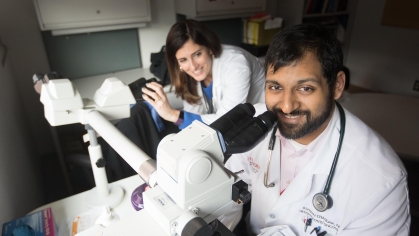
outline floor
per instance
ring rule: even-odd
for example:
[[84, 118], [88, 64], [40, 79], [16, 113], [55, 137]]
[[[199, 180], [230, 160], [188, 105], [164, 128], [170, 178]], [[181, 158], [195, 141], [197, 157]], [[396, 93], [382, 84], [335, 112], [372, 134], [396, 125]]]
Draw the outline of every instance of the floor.
[[[70, 196], [64, 184], [62, 173], [60, 171], [58, 160], [54, 154], [43, 156], [43, 175], [45, 198], [45, 203], [51, 202]], [[411, 202], [411, 209], [418, 209], [416, 210], [412, 210], [411, 236], [419, 235], [419, 162], [404, 161], [404, 163], [409, 175], [408, 179], [410, 200]], [[74, 192], [74, 194], [88, 190], [94, 187], [93, 176], [90, 170], [76, 166], [71, 166], [69, 172]]]

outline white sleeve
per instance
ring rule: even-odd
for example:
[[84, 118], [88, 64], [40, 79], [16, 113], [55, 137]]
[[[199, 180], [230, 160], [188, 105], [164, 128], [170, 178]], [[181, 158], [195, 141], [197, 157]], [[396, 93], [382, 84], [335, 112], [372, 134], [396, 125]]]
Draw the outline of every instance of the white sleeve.
[[[248, 171], [246, 163], [246, 160], [245, 155], [241, 154], [233, 154], [228, 160], [225, 165], [226, 168], [233, 172], [237, 172], [241, 170], [245, 171], [241, 174], [239, 174], [239, 176], [242, 180], [248, 184], [248, 191], [251, 192], [251, 189], [250, 178], [247, 171]], [[221, 222], [232, 231], [237, 225], [239, 222], [241, 218], [243, 209], [243, 204], [237, 204], [235, 203], [229, 211], [225, 214], [219, 217], [218, 220]]]
[[233, 207], [225, 214], [218, 217], [218, 220], [224, 224], [230, 231], [233, 231], [237, 225], [240, 221], [242, 216], [243, 206], [243, 204], [239, 204], [235, 203], [231, 206]]
[[296, 234], [292, 231], [290, 227], [286, 225], [276, 225], [278, 226], [273, 226], [261, 229], [261, 233], [257, 235], [259, 236], [296, 236]]
[[216, 109], [216, 114], [209, 114], [201, 115], [202, 120], [207, 124], [211, 123], [220, 117], [240, 103], [245, 103], [247, 99], [249, 93], [252, 73], [250, 67], [249, 63], [244, 56], [235, 58], [231, 61], [221, 66], [220, 78], [215, 79], [221, 80], [222, 92], [222, 97], [218, 98], [219, 102], [214, 104]]
[[[376, 196], [383, 198], [378, 205], [374, 207], [373, 211], [361, 218], [356, 219], [341, 231], [340, 236], [359, 235], [357, 236], [382, 235], [399, 235], [408, 236], [410, 228], [410, 213], [408, 191], [406, 176], [404, 176], [393, 189], [390, 189], [389, 192], [386, 192], [384, 198], [381, 193]], [[375, 196], [370, 202], [376, 202], [376, 197]]]

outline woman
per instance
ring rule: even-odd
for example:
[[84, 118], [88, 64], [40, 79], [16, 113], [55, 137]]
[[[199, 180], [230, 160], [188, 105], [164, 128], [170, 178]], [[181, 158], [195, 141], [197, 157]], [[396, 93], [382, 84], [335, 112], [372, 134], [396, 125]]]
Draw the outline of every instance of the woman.
[[[182, 97], [184, 106], [182, 111], [173, 109], [170, 105], [162, 86], [156, 82], [146, 83], [147, 88], [143, 88], [143, 97], [147, 104], [141, 102], [136, 104], [131, 111], [131, 117], [120, 121], [117, 127], [122, 132], [152, 158], [156, 157], [158, 143], [164, 136], [184, 128], [196, 120], [209, 124], [233, 108], [238, 104], [248, 102], [254, 104], [264, 101], [264, 71], [263, 66], [259, 59], [242, 49], [234, 46], [222, 45], [216, 35], [200, 22], [188, 19], [174, 24], [168, 34], [166, 42], [166, 58], [172, 86], [174, 86], [176, 95]], [[131, 167], [126, 164], [111, 147], [105, 156], [111, 168], [114, 173], [115, 180], [135, 174]], [[151, 110], [151, 114], [157, 112], [159, 116], [153, 116], [154, 124], [164, 123], [166, 129], [162, 131], [153, 124], [147, 105]], [[158, 122], [161, 117], [164, 122]]]
[[204, 25], [197, 21], [188, 19], [174, 24], [169, 32], [166, 42], [166, 57], [172, 84], [175, 88], [176, 95], [181, 97], [184, 101], [183, 111], [173, 109], [168, 102], [162, 86], [157, 83], [150, 83], [146, 86], [153, 90], [143, 89], [144, 99], [155, 108], [160, 117], [177, 125], [182, 129], [191, 124], [194, 119], [209, 124], [238, 104], [247, 102], [252, 103], [264, 102], [264, 71], [260, 60], [243, 49], [233, 46], [221, 45], [217, 36]]

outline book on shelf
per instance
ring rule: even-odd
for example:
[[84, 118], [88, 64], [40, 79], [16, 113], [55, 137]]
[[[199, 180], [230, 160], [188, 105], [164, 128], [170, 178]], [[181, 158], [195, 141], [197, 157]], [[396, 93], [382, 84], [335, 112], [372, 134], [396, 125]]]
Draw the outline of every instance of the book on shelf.
[[260, 13], [248, 18], [243, 19], [243, 38], [242, 43], [260, 46], [268, 45], [273, 37], [282, 27], [282, 18], [276, 17], [272, 17], [271, 15], [264, 13]]
[[339, 0], [329, 0], [329, 1], [326, 12], [328, 13], [335, 12], [337, 9], [338, 4]]
[[346, 7], [348, 2], [348, 0], [307, 0], [306, 3], [304, 13], [307, 14], [313, 14], [332, 13], [337, 12], [346, 11]]
[[338, 12], [345, 11], [347, 10], [348, 0], [339, 0], [338, 4], [337, 5], [336, 11]]

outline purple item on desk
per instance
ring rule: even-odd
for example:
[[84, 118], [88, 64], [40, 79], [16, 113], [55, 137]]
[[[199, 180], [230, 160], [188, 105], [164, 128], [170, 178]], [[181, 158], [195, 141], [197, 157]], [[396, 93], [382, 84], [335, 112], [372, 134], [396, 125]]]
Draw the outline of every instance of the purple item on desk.
[[133, 206], [136, 211], [138, 211], [144, 208], [143, 201], [142, 193], [147, 189], [148, 185], [145, 183], [141, 185], [134, 190], [131, 196], [131, 201]]

